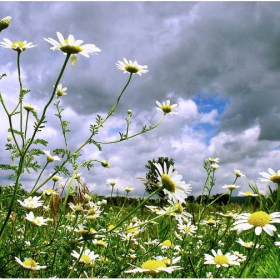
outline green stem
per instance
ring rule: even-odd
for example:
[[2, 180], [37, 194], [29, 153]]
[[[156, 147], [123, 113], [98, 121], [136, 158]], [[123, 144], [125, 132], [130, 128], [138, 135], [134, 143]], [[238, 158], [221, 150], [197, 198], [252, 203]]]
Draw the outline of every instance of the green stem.
[[45, 165], [42, 169], [35, 183], [33, 189], [32, 187], [31, 193], [33, 193], [36, 186], [39, 180], [42, 175], [42, 174], [47, 166], [49, 162], [47, 161]]
[[26, 120], [25, 128], [24, 137], [25, 142], [26, 142], [27, 136], [28, 122], [29, 115], [29, 111], [27, 111]]
[[132, 211], [120, 221], [117, 224], [114, 228], [108, 231], [109, 232], [113, 231], [114, 230], [120, 226], [121, 226], [124, 221], [125, 221], [131, 216], [147, 201], [156, 194], [160, 192], [160, 191], [164, 189], [164, 186], [162, 186], [152, 193], [140, 204]]

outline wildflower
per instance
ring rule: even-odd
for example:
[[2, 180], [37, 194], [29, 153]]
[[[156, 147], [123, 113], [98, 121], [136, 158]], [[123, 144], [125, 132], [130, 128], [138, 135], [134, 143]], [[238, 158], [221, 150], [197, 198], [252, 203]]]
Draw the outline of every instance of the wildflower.
[[187, 198], [187, 195], [191, 189], [189, 184], [187, 184], [183, 181], [181, 181], [182, 177], [181, 175], [178, 175], [178, 173], [171, 165], [168, 170], [165, 161], [163, 167], [158, 163], [153, 164], [156, 166], [158, 174], [158, 179], [160, 183], [161, 184], [159, 185], [164, 187], [163, 192], [168, 196], [169, 200], [173, 201], [175, 203], [179, 201], [181, 203], [185, 203], [185, 199]]
[[170, 115], [177, 114], [178, 114], [178, 112], [174, 112], [173, 109], [177, 107], [179, 105], [177, 104], [170, 105], [170, 100], [167, 100], [165, 105], [164, 101], [163, 103], [161, 103], [158, 101], [156, 101], [156, 105], [157, 103], [158, 107], [156, 107], [156, 110], [162, 111], [165, 114], [163, 115], [170, 113]]
[[108, 243], [103, 240], [98, 240], [94, 239], [93, 241], [92, 239], [92, 243], [95, 245], [102, 247], [107, 247], [108, 244], [106, 244]]
[[[253, 248], [254, 246], [254, 242], [250, 241], [251, 242], [244, 242], [240, 237], [236, 242], [240, 244], [242, 246], [249, 250]], [[255, 248], [262, 248], [265, 246], [257, 244], [256, 244]]]
[[132, 62], [131, 60], [126, 60], [128, 59], [123, 58], [123, 61], [118, 61], [118, 63], [116, 63], [118, 69], [124, 71], [124, 73], [137, 74], [142, 75], [142, 73], [147, 73], [148, 71], [148, 66], [146, 65], [139, 65], [137, 62], [137, 61]]
[[171, 241], [172, 240], [166, 240], [164, 241], [160, 244], [160, 245], [162, 249], [167, 249], [173, 247], [173, 245]]
[[211, 157], [212, 158], [208, 158], [208, 159], [211, 164], [214, 163], [219, 163], [219, 158], [215, 158]]
[[236, 219], [236, 214], [232, 213], [234, 212], [228, 211], [224, 214], [225, 213], [217, 213], [220, 215], [229, 219]]
[[47, 196], [56, 195], [54, 194], [58, 195], [58, 193], [51, 189], [45, 189], [44, 191], [43, 189], [43, 194]]
[[110, 184], [113, 188], [115, 186], [118, 180], [116, 179], [108, 179], [106, 180], [107, 184]]
[[75, 65], [77, 58], [76, 54], [80, 54], [86, 57], [90, 57], [89, 56], [101, 51], [99, 48], [97, 48], [94, 44], [90, 44], [80, 45], [84, 42], [81, 40], [75, 40], [73, 35], [70, 34], [66, 40], [60, 32], [56, 32], [57, 36], [59, 40], [60, 41], [57, 41], [51, 38], [45, 38], [43, 39], [53, 45], [50, 49], [54, 51], [60, 50], [65, 53], [71, 55], [71, 65]]
[[102, 200], [97, 202], [97, 205], [107, 205], [107, 200], [105, 199]]
[[215, 170], [219, 168], [221, 166], [216, 163], [212, 163], [211, 166], [212, 169]]
[[237, 186], [233, 184], [234, 185], [225, 185], [221, 188], [225, 188], [231, 191], [235, 190], [236, 188], [240, 188], [240, 186]]
[[197, 230], [197, 226], [191, 224], [191, 222], [190, 220], [187, 224], [179, 223], [178, 226], [179, 231], [183, 234], [190, 235], [191, 235], [195, 234]]
[[80, 249], [80, 253], [79, 253], [74, 250], [73, 250], [71, 254], [74, 258], [79, 259], [79, 262], [87, 265], [91, 265], [93, 264], [95, 260], [99, 258], [99, 255], [94, 253], [95, 252], [91, 251], [88, 249], [83, 250], [82, 246]]
[[181, 267], [177, 266], [171, 266], [167, 267], [167, 266], [163, 261], [157, 260], [148, 260], [141, 265], [141, 268], [133, 265], [131, 266], [135, 267], [134, 269], [130, 270], [124, 271], [124, 273], [145, 273], [153, 275], [159, 274], [165, 272], [169, 273], [170, 274], [175, 270], [183, 269]]
[[22, 202], [23, 201], [17, 200], [24, 208], [28, 210], [32, 210], [39, 207], [43, 205], [43, 202], [41, 201], [39, 201], [41, 197], [42, 196], [36, 196], [32, 197], [29, 197]]
[[212, 249], [211, 251], [213, 255], [205, 254], [205, 260], [204, 264], [213, 264], [218, 268], [222, 267], [220, 266], [227, 267], [234, 265], [239, 265], [241, 264], [237, 261], [238, 257], [230, 253], [226, 253], [224, 256], [219, 248], [216, 253], [216, 251]]
[[67, 88], [68, 87], [63, 87], [61, 83], [57, 86], [56, 91], [56, 93], [58, 97], [64, 96], [68, 94], [66, 92]]
[[271, 182], [275, 183], [280, 184], [280, 171], [279, 169], [276, 173], [273, 169], [269, 168], [268, 169], [269, 173], [265, 172], [260, 172], [259, 174], [265, 178], [259, 178], [259, 181], [262, 182]]
[[201, 222], [202, 225], [206, 225], [204, 224], [211, 226], [216, 226], [216, 225], [218, 222], [218, 220], [214, 220], [211, 216], [208, 220], [205, 220]]
[[246, 256], [244, 254], [237, 252], [239, 251], [235, 251], [234, 250], [233, 255], [237, 256], [237, 261], [240, 263], [242, 263], [246, 261]]
[[46, 225], [46, 223], [48, 220], [49, 219], [45, 219], [42, 217], [35, 217], [33, 212], [32, 211], [28, 214], [26, 214], [26, 220], [30, 221], [33, 225], [38, 226]]
[[82, 212], [84, 209], [84, 205], [80, 203], [78, 203], [75, 205], [71, 202], [67, 204], [69, 205], [69, 207], [76, 213]]
[[171, 264], [175, 264], [179, 262], [180, 262], [181, 258], [181, 256], [171, 259], [168, 258], [163, 256], [155, 256], [157, 257], [153, 257], [157, 260], [163, 261], [167, 266], [170, 266]]
[[133, 188], [126, 187], [124, 188], [125, 192], [129, 193], [131, 191], [135, 189]]
[[51, 150], [44, 150], [45, 155], [46, 153], [47, 159], [47, 160], [49, 163], [55, 161], [55, 160], [60, 161], [60, 158], [57, 156], [51, 156], [50, 151]]
[[4, 42], [0, 42], [0, 46], [2, 46], [4, 48], [9, 48], [20, 53], [26, 50], [26, 49], [35, 47], [37, 45], [33, 45], [30, 41], [30, 43], [27, 43], [27, 41], [17, 41], [13, 42], [6, 38], [3, 39]]
[[[53, 175], [55, 176], [52, 176], [52, 180], [55, 182], [59, 181], [60, 180], [64, 178], [62, 177], [57, 175]], [[50, 175], [52, 175], [51, 173]]]
[[10, 16], [8, 16], [6, 17], [2, 19], [1, 18], [0, 25], [0, 32], [5, 29], [9, 27], [9, 24], [12, 17]]
[[240, 170], [234, 169], [234, 170], [236, 177], [247, 177], [245, 175], [240, 172]]
[[15, 259], [20, 265], [29, 270], [37, 270], [44, 269], [48, 266], [41, 266], [36, 263], [33, 259], [27, 258], [22, 262], [19, 258], [15, 257]]
[[233, 230], [237, 230], [238, 235], [241, 231], [248, 230], [248, 229], [255, 228], [255, 233], [256, 235], [260, 235], [263, 230], [272, 237], [277, 228], [271, 223], [280, 223], [280, 212], [276, 212], [269, 214], [263, 211], [257, 211], [252, 214], [248, 213], [241, 214], [237, 216], [237, 219], [233, 225]]
[[258, 196], [258, 194], [253, 193], [250, 191], [246, 191], [244, 192], [239, 192], [238, 196]]
[[29, 103], [29, 104], [24, 105], [23, 107], [27, 112], [39, 110], [39, 108], [38, 107], [33, 105]]

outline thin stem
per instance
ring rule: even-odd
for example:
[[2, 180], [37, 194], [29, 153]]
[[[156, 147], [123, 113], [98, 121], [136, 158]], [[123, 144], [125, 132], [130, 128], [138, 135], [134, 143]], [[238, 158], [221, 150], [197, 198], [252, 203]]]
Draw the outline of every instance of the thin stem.
[[42, 175], [42, 174], [47, 166], [49, 162], [47, 161], [45, 165], [42, 169], [34, 185], [34, 186], [31, 191], [33, 193], [34, 190], [39, 180]]
[[25, 142], [26, 142], [27, 134], [28, 125], [29, 111], [27, 111], [26, 120], [25, 128], [24, 137]]

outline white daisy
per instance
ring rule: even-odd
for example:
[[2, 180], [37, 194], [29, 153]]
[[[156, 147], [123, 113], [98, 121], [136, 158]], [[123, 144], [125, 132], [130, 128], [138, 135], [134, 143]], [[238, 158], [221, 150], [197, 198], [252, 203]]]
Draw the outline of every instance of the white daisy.
[[186, 235], [191, 235], [195, 234], [197, 230], [197, 226], [193, 225], [190, 220], [187, 224], [183, 223], [179, 223], [178, 226], [179, 231], [183, 234]]
[[67, 87], [63, 87], [61, 83], [57, 86], [56, 91], [56, 93], [58, 97], [67, 95], [67, 91], [66, 93]]
[[124, 73], [137, 74], [141, 76], [143, 72], [144, 73], [147, 73], [148, 71], [148, 66], [146, 65], [140, 65], [135, 61], [128, 60], [124, 58], [123, 57], [123, 61], [118, 61], [118, 63], [116, 63], [118, 69], [124, 71]]
[[240, 170], [236, 169], [234, 169], [234, 170], [236, 177], [247, 177], [245, 175], [240, 172]]
[[36, 111], [40, 110], [38, 107], [29, 103], [30, 104], [23, 105], [23, 107], [26, 111], [30, 112], [31, 111]]
[[72, 54], [70, 55], [76, 54], [80, 54], [86, 57], [89, 57], [89, 55], [97, 54], [95, 53], [102, 51], [93, 44], [90, 44], [80, 45], [84, 42], [81, 40], [75, 40], [74, 36], [70, 34], [66, 40], [63, 35], [59, 32], [56, 32], [57, 36], [59, 40], [60, 41], [57, 41], [51, 38], [44, 38], [44, 40], [48, 42], [54, 46], [50, 48], [54, 51], [60, 50], [65, 53]]
[[43, 205], [43, 201], [40, 201], [41, 197], [42, 196], [35, 196], [33, 197], [29, 197], [23, 201], [17, 200], [24, 208], [28, 210], [32, 210], [39, 207]]
[[233, 230], [237, 230], [238, 235], [241, 231], [248, 230], [248, 229], [255, 228], [255, 233], [256, 235], [260, 235], [263, 230], [272, 237], [277, 228], [271, 223], [280, 223], [280, 212], [276, 212], [269, 214], [263, 211], [257, 211], [252, 214], [248, 213], [241, 214], [237, 216], [236, 220], [233, 225]]
[[185, 198], [186, 200], [187, 196], [191, 190], [190, 184], [187, 184], [183, 181], [181, 181], [182, 177], [176, 170], [174, 172], [174, 167], [170, 166], [168, 170], [165, 161], [164, 164], [163, 169], [161, 165], [162, 164], [157, 163], [153, 164], [156, 166], [158, 175], [158, 179], [160, 183], [161, 184], [159, 185], [164, 187], [163, 192], [168, 196], [169, 200], [173, 201], [175, 203], [179, 201], [181, 203], [185, 203]]
[[156, 101], [156, 104], [159, 106], [155, 109], [161, 111], [165, 114], [164, 115], [169, 113], [170, 115], [177, 114], [179, 113], [175, 111], [172, 110], [178, 106], [178, 104], [176, 104], [170, 105], [170, 100], [167, 100], [166, 103], [161, 103], [158, 101]]
[[99, 258], [99, 255], [94, 253], [95, 252], [91, 251], [88, 249], [83, 250], [82, 246], [80, 249], [80, 253], [79, 253], [74, 250], [73, 250], [71, 254], [74, 258], [79, 259], [79, 262], [84, 264], [89, 265], [93, 264], [95, 260]]
[[243, 192], [239, 192], [238, 196], [258, 196], [258, 194], [253, 193], [250, 191], [245, 191]]
[[107, 179], [106, 182], [106, 184], [110, 184], [112, 187], [115, 186], [118, 180], [116, 179]]
[[30, 41], [30, 43], [27, 43], [27, 41], [17, 41], [13, 42], [6, 38], [3, 39], [4, 42], [0, 42], [0, 46], [2, 46], [4, 48], [9, 48], [16, 51], [21, 52], [25, 51], [26, 49], [35, 47], [37, 45], [33, 45]]
[[280, 182], [280, 171], [279, 169], [276, 173], [273, 169], [269, 168], [268, 167], [268, 172], [270, 173], [264, 172], [263, 172], [258, 173], [265, 178], [259, 178], [257, 179], [261, 182], [271, 182], [279, 184]]
[[32, 211], [28, 214], [26, 214], [26, 220], [30, 221], [33, 225], [38, 226], [46, 225], [46, 223], [48, 220], [49, 219], [45, 219], [42, 217], [35, 217], [33, 212]]
[[217, 268], [224, 267], [228, 267], [234, 265], [240, 265], [240, 263], [236, 260], [239, 258], [235, 255], [230, 254], [232, 253], [226, 253], [225, 256], [219, 248], [217, 252], [216, 251], [212, 249], [211, 251], [213, 255], [205, 254], [205, 260], [204, 264], [212, 264], [216, 265]]
[[22, 262], [19, 258], [15, 257], [16, 263], [17, 261], [20, 265], [29, 270], [37, 270], [44, 269], [48, 266], [41, 266], [39, 265], [32, 259], [27, 258]]
[[217, 158], [210, 157], [209, 159], [208, 157], [209, 162], [212, 163], [219, 163], [219, 160], [221, 159]]
[[237, 186], [233, 184], [231, 185], [225, 185], [221, 188], [229, 189], [228, 190], [232, 191], [236, 189], [236, 188], [240, 188], [240, 186]]
[[52, 162], [58, 160], [56, 161], [60, 161], [60, 158], [57, 156], [53, 156], [50, 154], [50, 150], [44, 150], [45, 155], [47, 156], [47, 160], [48, 162]]
[[171, 274], [173, 271], [183, 269], [179, 266], [167, 266], [164, 261], [158, 260], [148, 260], [141, 265], [141, 268], [133, 265], [131, 266], [135, 267], [134, 269], [130, 270], [124, 271], [124, 273], [144, 273], [154, 275], [159, 274], [165, 272]]

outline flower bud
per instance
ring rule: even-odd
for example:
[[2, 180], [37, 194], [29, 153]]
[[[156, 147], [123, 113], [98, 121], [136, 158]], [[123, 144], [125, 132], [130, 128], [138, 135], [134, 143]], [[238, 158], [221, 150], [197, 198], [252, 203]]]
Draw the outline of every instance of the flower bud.
[[12, 137], [10, 136], [9, 137], [8, 135], [7, 140], [9, 143], [12, 139]]
[[127, 110], [127, 114], [131, 116], [132, 114], [132, 110], [128, 109], [130, 110]]
[[110, 164], [106, 161], [102, 161], [101, 164], [102, 166], [106, 168], [110, 168]]
[[0, 21], [0, 32], [5, 29], [8, 28], [11, 18], [12, 17], [8, 16], [4, 18]]

